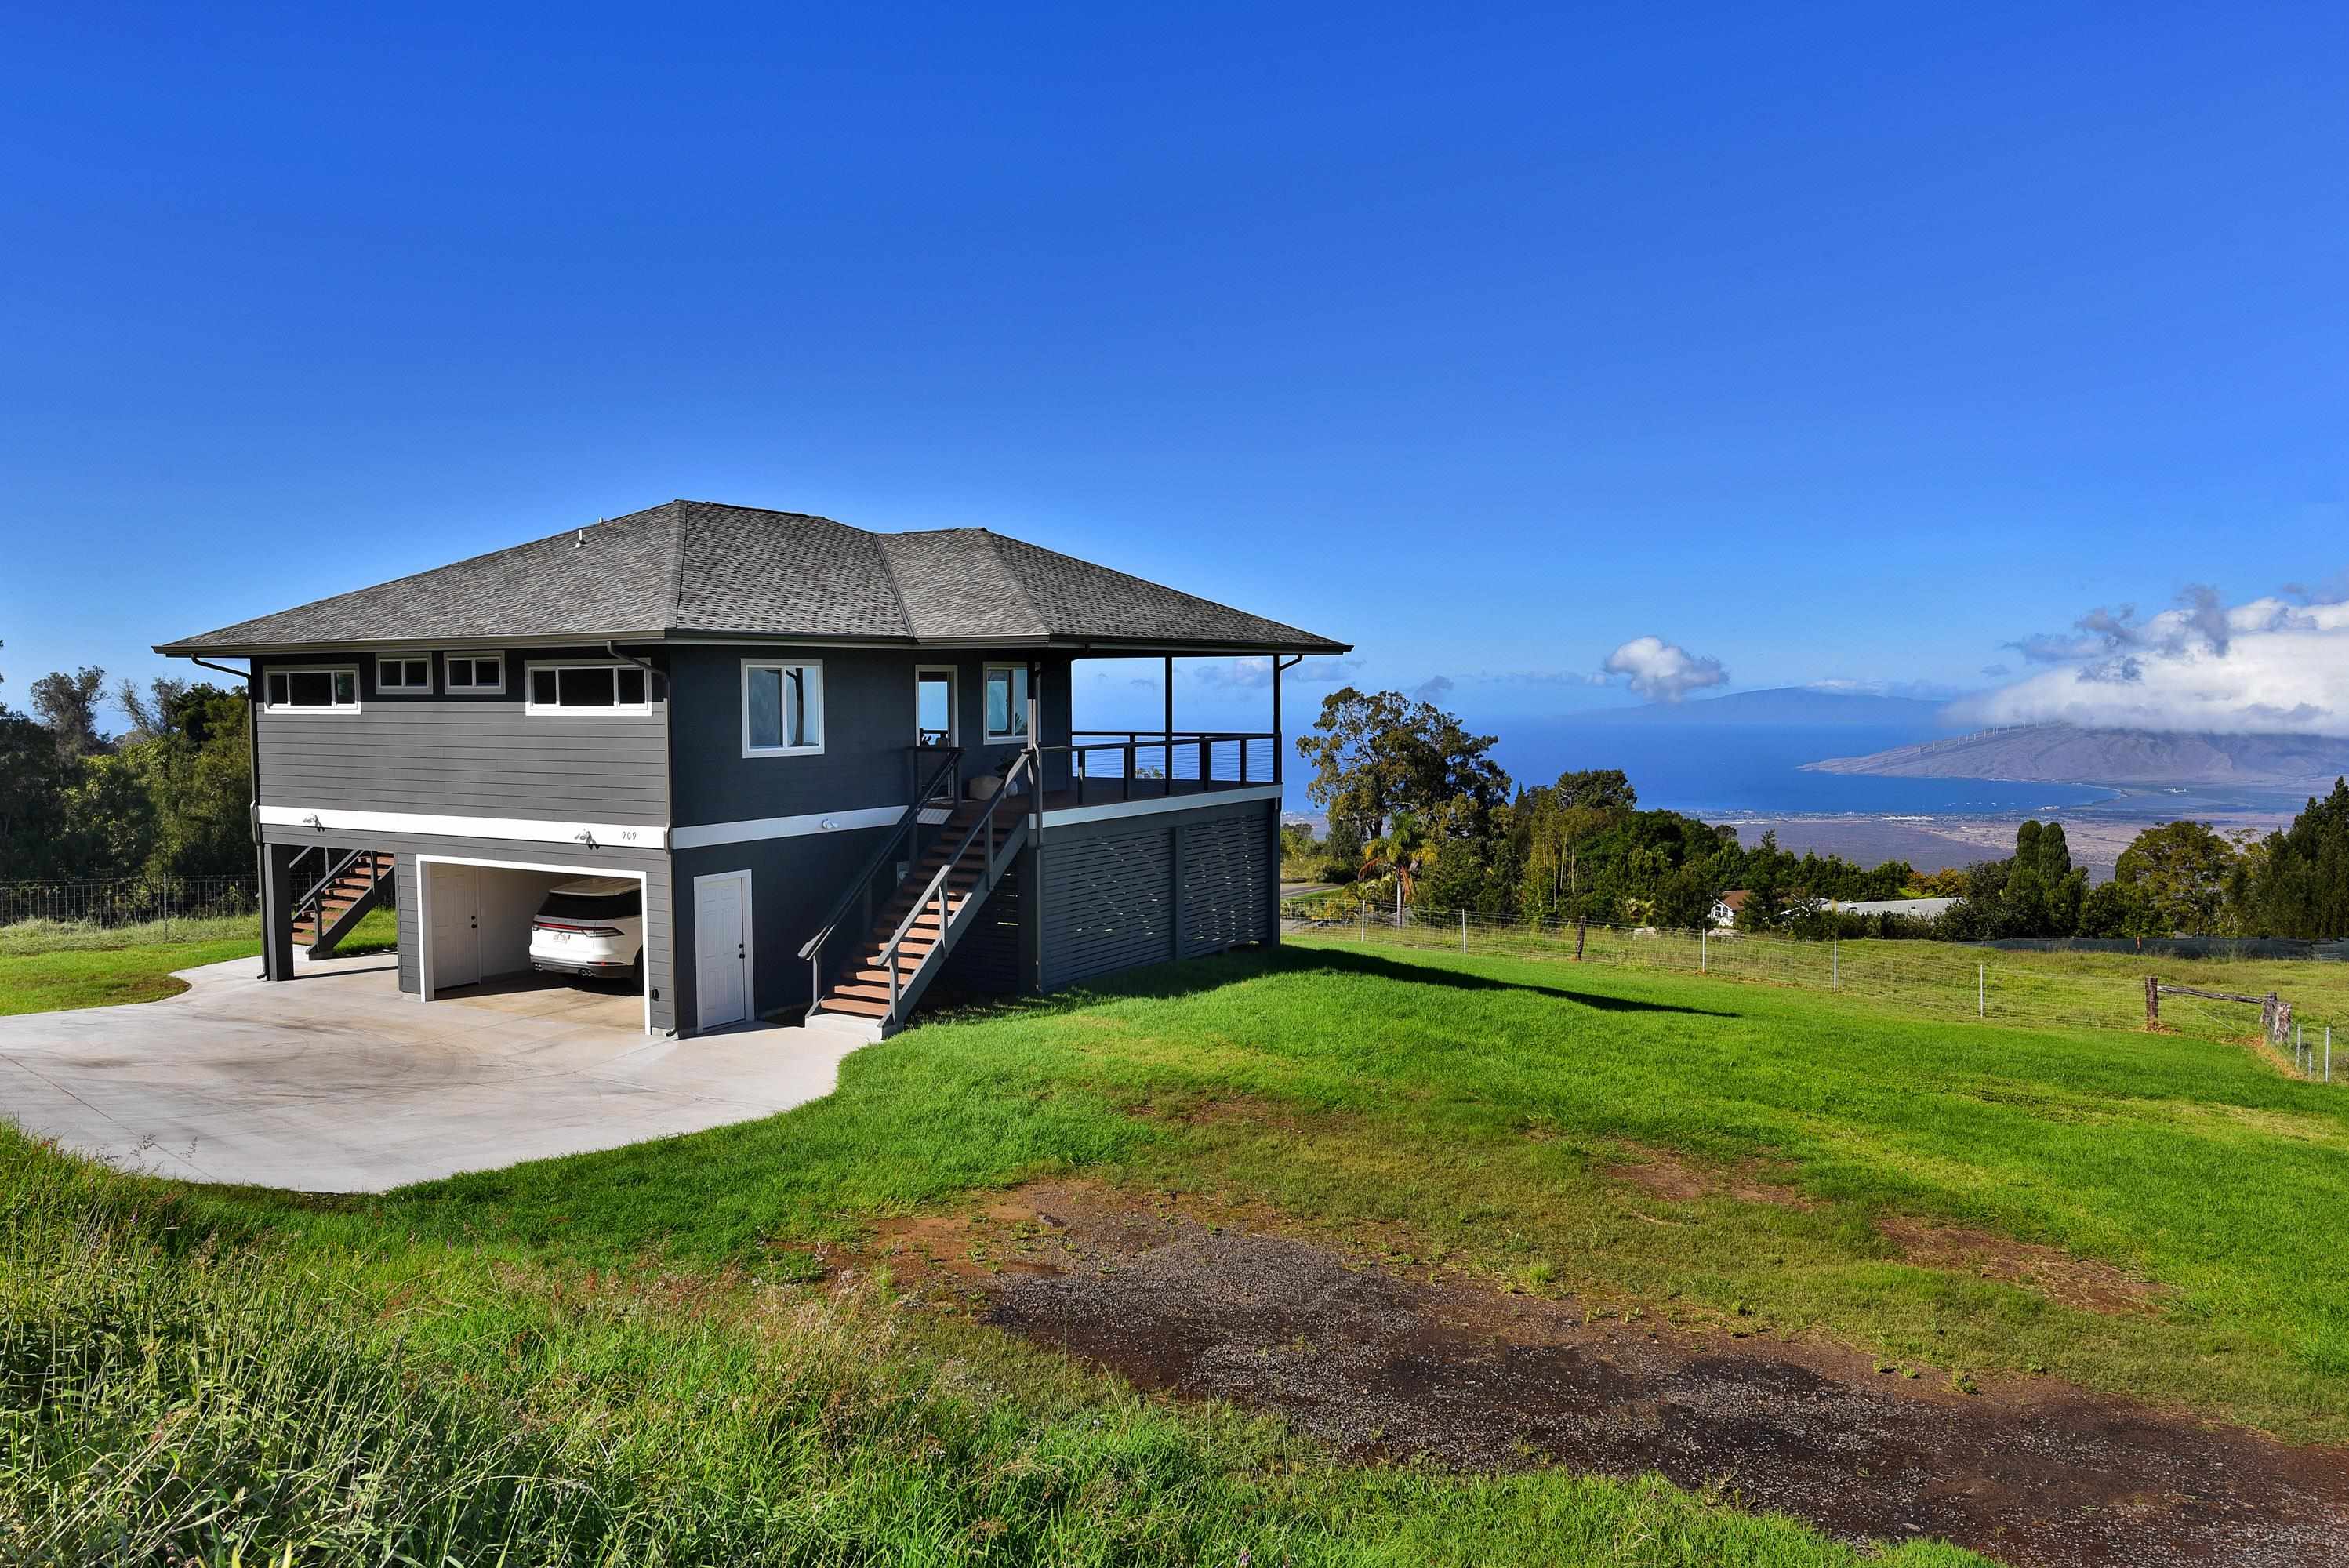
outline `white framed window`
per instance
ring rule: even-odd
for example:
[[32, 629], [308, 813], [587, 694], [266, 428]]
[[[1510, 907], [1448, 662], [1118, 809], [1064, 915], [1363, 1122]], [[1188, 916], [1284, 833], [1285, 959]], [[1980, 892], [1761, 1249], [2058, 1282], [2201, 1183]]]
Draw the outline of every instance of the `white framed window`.
[[531, 663], [526, 666], [525, 711], [530, 714], [611, 715], [644, 715], [651, 713], [647, 672], [626, 663], [605, 662]]
[[957, 742], [958, 717], [957, 710], [957, 671], [955, 665], [916, 665], [916, 745], [924, 747], [952, 747]]
[[985, 669], [985, 738], [991, 742], [1027, 740], [1029, 728], [1030, 672], [1026, 664], [988, 664]]
[[504, 691], [504, 660], [502, 653], [475, 651], [444, 654], [444, 685], [449, 693], [495, 694]]
[[360, 711], [358, 668], [352, 666], [299, 666], [267, 669], [264, 685], [265, 710], [272, 713], [357, 713]]
[[743, 757], [748, 758], [821, 754], [823, 750], [823, 665], [818, 661], [773, 661], [742, 660], [741, 687]]
[[429, 655], [378, 655], [376, 659], [376, 687], [379, 693], [429, 694], [432, 689], [431, 660]]

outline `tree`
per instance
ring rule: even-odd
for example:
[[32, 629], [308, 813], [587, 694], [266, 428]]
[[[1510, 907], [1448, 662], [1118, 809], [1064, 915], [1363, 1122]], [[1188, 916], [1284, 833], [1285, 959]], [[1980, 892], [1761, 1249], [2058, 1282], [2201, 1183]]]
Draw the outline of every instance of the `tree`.
[[250, 765], [247, 748], [248, 705], [243, 696], [210, 686], [159, 678], [145, 696], [123, 682], [118, 698], [133, 721], [131, 730], [119, 745], [119, 755], [135, 770], [155, 810], [152, 841], [147, 868], [151, 874], [169, 876], [226, 876], [248, 872], [253, 855], [247, 810], [250, 799]]
[[2220, 932], [2229, 882], [2239, 859], [2238, 847], [2205, 823], [2181, 819], [2141, 832], [2117, 859], [2115, 881], [2140, 910], [2139, 925], [2151, 927], [2147, 934], [2209, 934]]
[[1506, 802], [1510, 787], [1507, 776], [1488, 756], [1496, 737], [1469, 735], [1454, 716], [1392, 691], [1366, 694], [1350, 686], [1328, 695], [1311, 733], [1298, 739], [1299, 753], [1317, 769], [1308, 793], [1330, 816], [1333, 830], [1342, 819], [1363, 844], [1385, 835], [1400, 813], [1411, 812], [1444, 838], [1481, 838], [1489, 830], [1493, 813]]
[[42, 880], [77, 874], [63, 858], [63, 806], [69, 770], [49, 729], [34, 719], [0, 705], [0, 882]]
[[29, 690], [34, 717], [50, 731], [61, 756], [70, 761], [107, 750], [107, 741], [98, 724], [97, 704], [106, 682], [103, 669], [85, 665], [75, 676], [55, 671], [35, 681]]
[[2243, 846], [2243, 872], [2237, 880], [2237, 923], [2241, 928], [2263, 934], [2327, 941], [2349, 935], [2349, 781], [2339, 779], [2323, 800], [2313, 798], [2286, 830], [2270, 835], [2258, 847]]
[[1651, 923], [1666, 929], [1694, 930], [1709, 926], [1717, 892], [1694, 867], [1683, 866], [1661, 879], [1655, 886], [1651, 913]]
[[1560, 803], [1566, 807], [1600, 810], [1634, 809], [1637, 803], [1637, 792], [1621, 769], [1569, 770], [1561, 774], [1553, 788]]
[[1437, 851], [1423, 825], [1411, 813], [1399, 813], [1390, 832], [1365, 846], [1365, 858], [1358, 874], [1358, 882], [1377, 875], [1392, 876], [1395, 884], [1394, 909], [1399, 921], [1407, 903], [1412, 903], [1415, 882], [1419, 873], [1436, 860]]

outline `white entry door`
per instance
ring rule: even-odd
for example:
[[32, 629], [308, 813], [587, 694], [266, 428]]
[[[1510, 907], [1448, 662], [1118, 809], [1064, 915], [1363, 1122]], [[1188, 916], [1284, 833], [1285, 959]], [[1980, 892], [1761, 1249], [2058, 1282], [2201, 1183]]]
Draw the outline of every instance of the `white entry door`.
[[698, 1028], [705, 1030], [749, 1019], [752, 1012], [750, 959], [750, 872], [739, 872], [695, 878], [695, 928]]
[[429, 898], [430, 909], [431, 984], [435, 991], [475, 983], [481, 978], [479, 885], [474, 869], [468, 865], [436, 863], [428, 867], [431, 879]]

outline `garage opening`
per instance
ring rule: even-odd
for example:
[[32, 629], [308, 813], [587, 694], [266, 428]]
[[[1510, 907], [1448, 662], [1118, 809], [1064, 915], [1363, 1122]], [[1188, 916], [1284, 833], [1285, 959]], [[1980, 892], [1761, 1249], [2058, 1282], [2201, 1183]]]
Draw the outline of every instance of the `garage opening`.
[[564, 1023], [650, 1031], [643, 956], [646, 928], [643, 878], [638, 872], [508, 864], [419, 856], [421, 979], [425, 1001], [454, 1003]]

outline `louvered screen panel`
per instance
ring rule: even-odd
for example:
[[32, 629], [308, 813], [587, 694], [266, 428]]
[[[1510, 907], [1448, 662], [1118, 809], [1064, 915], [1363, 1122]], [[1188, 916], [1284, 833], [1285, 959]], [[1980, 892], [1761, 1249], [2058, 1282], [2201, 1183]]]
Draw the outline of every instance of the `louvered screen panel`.
[[1185, 832], [1182, 873], [1183, 954], [1195, 956], [1263, 939], [1266, 934], [1267, 888], [1268, 874], [1267, 824], [1261, 816], [1250, 815], [1194, 824]]
[[1051, 987], [1120, 969], [1164, 962], [1173, 957], [1171, 833], [1164, 825], [1151, 825], [1053, 844], [1045, 854], [1046, 985]]

